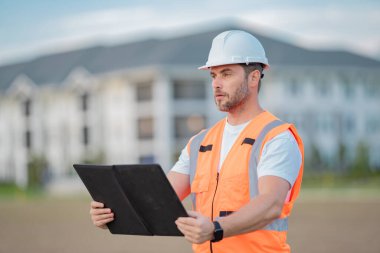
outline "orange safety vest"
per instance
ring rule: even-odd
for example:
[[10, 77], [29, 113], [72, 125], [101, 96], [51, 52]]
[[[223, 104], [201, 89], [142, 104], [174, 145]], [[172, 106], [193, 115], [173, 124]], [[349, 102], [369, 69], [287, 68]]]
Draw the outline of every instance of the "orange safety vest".
[[[233, 145], [221, 167], [220, 174], [217, 170], [219, 161], [222, 138], [225, 124], [225, 120], [220, 121], [210, 129], [201, 132], [190, 141], [187, 147], [190, 157], [190, 175], [191, 195], [193, 203], [193, 209], [214, 220], [238, 210], [258, 194], [258, 184], [257, 167], [263, 147], [268, 140], [287, 130], [291, 131], [297, 142], [303, 159], [304, 155], [302, 141], [293, 125], [281, 121], [270, 113], [265, 111], [253, 119], [243, 130]], [[290, 248], [286, 241], [288, 220], [292, 207], [300, 191], [303, 171], [303, 160], [298, 176], [291, 190], [289, 200], [284, 205], [281, 216], [270, 224], [259, 230], [227, 238], [215, 243], [207, 242], [200, 244], [193, 244], [193, 250], [198, 253], [212, 252], [217, 253], [226, 252], [230, 253], [237, 252], [241, 253], [248, 252], [290, 252]]]

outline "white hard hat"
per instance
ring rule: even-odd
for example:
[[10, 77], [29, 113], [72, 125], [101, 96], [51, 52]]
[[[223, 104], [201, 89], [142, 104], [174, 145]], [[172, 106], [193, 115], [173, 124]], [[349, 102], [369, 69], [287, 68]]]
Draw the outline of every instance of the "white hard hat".
[[244, 31], [236, 30], [232, 30], [230, 31], [226, 31], [216, 36], [213, 40], [211, 48], [209, 53], [208, 60], [205, 65], [198, 68], [204, 70], [214, 66], [227, 65], [227, 64], [252, 63], [261, 63], [264, 65], [264, 69], [269, 69], [268, 59], [266, 57], [264, 49], [260, 42], [252, 35]]

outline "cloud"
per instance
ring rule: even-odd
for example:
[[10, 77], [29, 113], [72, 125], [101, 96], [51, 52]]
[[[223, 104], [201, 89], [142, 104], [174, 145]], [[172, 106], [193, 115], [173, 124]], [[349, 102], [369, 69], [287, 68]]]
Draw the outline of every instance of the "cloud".
[[155, 10], [149, 7], [134, 7], [136, 8], [116, 9], [111, 9], [80, 14], [81, 15], [69, 16], [59, 21], [57, 26], [60, 31], [65, 34], [76, 33], [94, 34], [113, 33], [118, 33], [121, 31], [140, 29], [148, 24], [151, 24], [157, 17]]
[[91, 11], [73, 15], [66, 16], [43, 24], [43, 29], [39, 29], [35, 34], [34, 39], [29, 39], [27, 44], [23, 42], [3, 44], [0, 51], [0, 61], [6, 62], [10, 60], [16, 61], [33, 57], [33, 56], [56, 51], [62, 51], [94, 44], [104, 44], [132, 40], [136, 40], [148, 37], [161, 37], [170, 36], [174, 34], [179, 34], [182, 27], [223, 17], [223, 13], [218, 13], [214, 15], [204, 15], [198, 19], [193, 18], [197, 15], [192, 11], [183, 12], [178, 10], [179, 6], [169, 8], [161, 9], [154, 6], [138, 6], [133, 7], [114, 9], [107, 9], [99, 11]]
[[363, 4], [359, 6], [350, 1], [345, 5], [336, 5], [326, 2], [312, 6], [301, 1], [291, 5], [278, 1], [273, 1], [263, 4], [247, 5], [247, 1], [237, 0], [233, 2], [221, 5], [219, 1], [203, 1], [200, 5], [189, 2], [175, 2], [170, 5], [161, 6], [161, 3], [91, 11], [66, 16], [62, 18], [46, 22], [44, 29], [35, 33], [36, 38], [28, 42], [8, 43], [0, 52], [0, 61], [6, 61], [17, 56], [22, 57], [27, 57], [57, 50], [64, 50], [86, 45], [112, 43], [130, 40], [134, 40], [150, 36], [156, 37], [189, 32], [187, 28], [198, 25], [198, 29], [203, 29], [213, 21], [224, 18], [233, 17], [242, 19], [244, 23], [251, 25], [263, 34], [311, 48], [344, 48], [373, 57], [380, 57], [380, 37], [377, 31], [380, 20], [379, 8]]
[[202, 22], [205, 22], [228, 16], [229, 11], [217, 12], [210, 15], [208, 10], [204, 9], [200, 10], [196, 9], [192, 9], [177, 5], [166, 8], [158, 8], [154, 6], [145, 6], [131, 7], [120, 9], [111, 9], [79, 14], [81, 15], [70, 16], [59, 21], [56, 26], [62, 35], [67, 34], [82, 34], [84, 37], [90, 35], [110, 36], [124, 34], [129, 32], [142, 31], [149, 29], [154, 30], [164, 30], [168, 31], [173, 28], [177, 28]]
[[[315, 48], [346, 49], [375, 58], [380, 56], [380, 35], [377, 31], [380, 23], [380, 12], [378, 8], [350, 7], [345, 8], [334, 6], [327, 7], [321, 6], [318, 8], [307, 8], [303, 7], [295, 8], [285, 8], [268, 11], [260, 11], [249, 13], [242, 15], [244, 19], [262, 26], [261, 31], [269, 36], [276, 37], [280, 36], [284, 39], [302, 46], [310, 48]], [[273, 28], [266, 31], [265, 27]]]

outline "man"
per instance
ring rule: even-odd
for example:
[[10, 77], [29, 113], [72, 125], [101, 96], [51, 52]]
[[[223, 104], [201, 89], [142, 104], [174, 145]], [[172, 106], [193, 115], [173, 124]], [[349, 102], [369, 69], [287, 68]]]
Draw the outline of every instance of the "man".
[[[194, 252], [290, 252], [290, 246], [286, 243], [287, 219], [300, 190], [303, 168], [303, 144], [293, 125], [284, 123], [260, 107], [258, 99], [263, 69], [268, 69], [269, 65], [263, 48], [259, 41], [250, 34], [243, 31], [234, 30], [223, 32], [214, 38], [206, 65], [199, 68], [210, 70], [215, 102], [219, 110], [227, 112], [227, 117], [209, 129], [202, 132], [192, 138], [182, 152], [178, 161], [169, 173], [168, 177], [180, 200], [191, 194], [193, 202], [193, 211], [189, 211], [189, 217], [180, 217], [176, 222], [178, 228], [193, 245]], [[91, 213], [94, 224], [104, 228], [106, 223], [113, 220], [113, 214], [100, 203], [92, 202]]]

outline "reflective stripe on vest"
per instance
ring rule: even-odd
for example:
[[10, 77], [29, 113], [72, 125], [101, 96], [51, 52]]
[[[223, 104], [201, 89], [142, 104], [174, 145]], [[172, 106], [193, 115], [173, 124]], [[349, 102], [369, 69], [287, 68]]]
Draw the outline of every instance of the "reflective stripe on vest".
[[[190, 185], [192, 183], [195, 176], [196, 169], [198, 157], [198, 154], [201, 144], [202, 141], [206, 135], [209, 129], [206, 129], [197, 135], [193, 138], [190, 144], [190, 165], [189, 169]], [[196, 210], [196, 199], [195, 193], [190, 194], [193, 205], [193, 210]]]
[[[249, 161], [249, 181], [250, 197], [253, 198], [258, 195], [258, 183], [257, 166], [260, 159], [260, 150], [266, 135], [273, 129], [285, 123], [279, 120], [274, 120], [265, 126], [257, 137], [253, 144]], [[190, 185], [191, 185], [195, 176], [197, 164], [198, 157], [198, 153], [202, 142], [208, 132], [208, 128], [197, 135], [193, 138], [190, 144], [190, 165], [189, 169]], [[288, 217], [275, 219], [272, 223], [267, 225], [263, 230], [286, 231], [288, 230]], [[190, 194], [193, 205], [193, 210], [196, 210], [196, 196], [195, 192]]]
[[289, 230], [288, 229], [288, 217], [284, 217], [286, 218], [279, 218], [275, 220], [271, 223], [266, 226], [263, 230], [271, 230], [280, 232]]
[[260, 133], [255, 141], [255, 142], [252, 147], [249, 163], [249, 171], [250, 197], [252, 198], [258, 195], [258, 182], [257, 167], [260, 157], [260, 149], [262, 145], [264, 139], [268, 132], [274, 128], [283, 124], [284, 124], [282, 121], [278, 120], [274, 120], [265, 126]]

